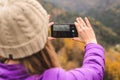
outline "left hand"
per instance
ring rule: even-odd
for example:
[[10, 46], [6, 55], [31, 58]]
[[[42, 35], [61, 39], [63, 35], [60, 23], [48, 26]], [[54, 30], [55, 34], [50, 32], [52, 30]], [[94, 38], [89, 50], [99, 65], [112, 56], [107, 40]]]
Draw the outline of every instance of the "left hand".
[[[55, 22], [50, 22], [48, 25], [48, 27], [51, 27], [54, 23]], [[48, 36], [48, 40], [55, 40], [57, 38], [49, 37]], [[50, 19], [50, 15], [48, 15], [49, 21]]]

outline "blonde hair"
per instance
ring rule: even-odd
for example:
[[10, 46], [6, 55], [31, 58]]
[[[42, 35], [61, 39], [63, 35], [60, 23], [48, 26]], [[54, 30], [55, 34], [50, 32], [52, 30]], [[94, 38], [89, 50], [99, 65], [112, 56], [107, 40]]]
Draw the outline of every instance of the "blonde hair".
[[20, 63], [24, 65], [24, 66], [30, 74], [39, 74], [43, 73], [46, 69], [58, 67], [60, 67], [60, 64], [57, 58], [57, 55], [53, 47], [50, 42], [47, 42], [44, 48], [45, 49], [43, 49], [35, 54], [29, 57], [27, 57], [23, 59], [19, 59]]

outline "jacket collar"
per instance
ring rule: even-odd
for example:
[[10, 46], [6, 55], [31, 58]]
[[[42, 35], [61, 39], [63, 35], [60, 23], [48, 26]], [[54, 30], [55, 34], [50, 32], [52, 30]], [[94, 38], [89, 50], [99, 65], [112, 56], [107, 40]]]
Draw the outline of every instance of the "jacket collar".
[[23, 80], [29, 76], [28, 72], [26, 70], [23, 66], [24, 65], [19, 64], [9, 65], [0, 63], [0, 80], [2, 79], [5, 80]]

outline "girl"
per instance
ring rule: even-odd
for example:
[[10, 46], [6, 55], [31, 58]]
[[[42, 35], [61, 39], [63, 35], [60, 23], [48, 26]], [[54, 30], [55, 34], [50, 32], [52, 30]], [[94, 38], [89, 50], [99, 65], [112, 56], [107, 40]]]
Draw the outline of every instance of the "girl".
[[79, 41], [85, 42], [86, 45], [85, 50], [85, 54], [83, 64], [81, 68], [77, 68], [69, 71], [64, 71], [66, 70], [62, 69], [57, 59], [57, 57], [54, 50], [51, 46], [51, 45], [48, 41], [47, 36], [48, 38], [48, 30], [49, 20], [47, 12], [44, 9], [36, 0], [0, 0], [0, 80], [102, 80], [103, 76], [104, 68], [104, 50], [102, 46], [98, 44], [93, 30], [87, 18], [85, 18], [85, 22], [82, 18], [77, 18], [75, 24], [80, 37], [76, 38], [73, 38], [74, 40]]

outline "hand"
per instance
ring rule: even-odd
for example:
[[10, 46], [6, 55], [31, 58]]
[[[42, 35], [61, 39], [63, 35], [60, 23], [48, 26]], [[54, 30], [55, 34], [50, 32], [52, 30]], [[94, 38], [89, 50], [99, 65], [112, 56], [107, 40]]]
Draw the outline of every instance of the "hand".
[[[50, 22], [48, 25], [48, 27], [51, 27], [54, 23], [55, 22]], [[48, 36], [48, 40], [55, 40], [57, 38], [49, 37]], [[49, 20], [50, 19], [50, 15], [48, 15]]]
[[88, 19], [89, 18], [85, 18], [85, 22], [82, 18], [77, 18], [75, 23], [79, 36], [79, 38], [73, 38], [74, 40], [84, 42], [87, 44], [89, 43], [93, 43], [97, 44], [97, 42], [95, 34]]

